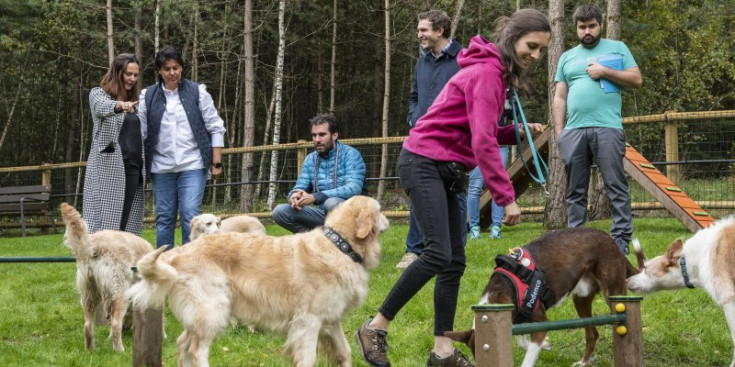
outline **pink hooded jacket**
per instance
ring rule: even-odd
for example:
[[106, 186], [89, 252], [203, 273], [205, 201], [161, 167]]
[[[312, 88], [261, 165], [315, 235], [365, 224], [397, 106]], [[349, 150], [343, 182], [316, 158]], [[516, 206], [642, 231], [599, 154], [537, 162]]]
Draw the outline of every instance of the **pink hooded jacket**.
[[423, 117], [418, 120], [403, 144], [403, 148], [413, 153], [439, 161], [453, 161], [463, 164], [468, 171], [479, 165], [486, 186], [492, 194], [497, 204], [503, 206], [511, 204], [515, 199], [514, 189], [499, 157], [499, 145], [516, 144], [514, 126], [499, 127], [498, 125], [504, 106], [506, 86], [503, 80], [503, 67], [497, 47], [479, 35], [471, 39], [468, 48], [461, 51], [457, 58], [461, 70], [451, 78]]

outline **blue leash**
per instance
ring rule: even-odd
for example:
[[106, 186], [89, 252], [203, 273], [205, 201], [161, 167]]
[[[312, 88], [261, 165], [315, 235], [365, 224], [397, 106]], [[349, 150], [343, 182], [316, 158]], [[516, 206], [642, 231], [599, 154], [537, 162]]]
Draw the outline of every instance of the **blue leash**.
[[[514, 94], [512, 99], [513, 121], [515, 129], [517, 143], [519, 147], [518, 152], [523, 164], [533, 181], [541, 185], [547, 197], [550, 196], [546, 186], [546, 179], [549, 175], [549, 169], [547, 165], [540, 155], [539, 155], [532, 138], [526, 117], [521, 106], [517, 91], [513, 89]], [[523, 159], [523, 153], [522, 142], [519, 129], [519, 117], [525, 133], [532, 156], [533, 165], [536, 174], [535, 175]]]

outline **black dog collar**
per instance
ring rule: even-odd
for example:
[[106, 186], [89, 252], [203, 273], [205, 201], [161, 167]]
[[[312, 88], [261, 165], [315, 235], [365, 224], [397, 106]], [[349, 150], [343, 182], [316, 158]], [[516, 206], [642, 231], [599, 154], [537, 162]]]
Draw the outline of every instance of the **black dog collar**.
[[690, 283], [689, 278], [687, 271], [686, 262], [685, 257], [682, 255], [679, 262], [682, 274], [685, 284], [688, 288], [695, 288], [695, 286], [694, 285]]
[[349, 243], [342, 238], [337, 232], [330, 228], [324, 226], [324, 234], [330, 241], [334, 243], [336, 247], [346, 254], [354, 261], [357, 263], [362, 263], [363, 259], [361, 255], [354, 251]]

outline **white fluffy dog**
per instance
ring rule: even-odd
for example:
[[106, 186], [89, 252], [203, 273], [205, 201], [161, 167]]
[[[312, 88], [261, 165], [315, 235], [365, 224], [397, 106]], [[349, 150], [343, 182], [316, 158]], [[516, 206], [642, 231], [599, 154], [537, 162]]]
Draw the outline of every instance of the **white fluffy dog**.
[[197, 216], [192, 219], [190, 224], [191, 232], [190, 237], [192, 241], [203, 235], [224, 232], [232, 232], [247, 233], [259, 235], [266, 235], [266, 229], [257, 218], [246, 215], [240, 215], [227, 218], [223, 220], [213, 214], [205, 213]]
[[279, 237], [229, 233], [201, 237], [189, 245], [181, 247], [162, 256], [163, 248], [146, 256], [137, 263], [142, 279], [127, 292], [136, 307], [163, 307], [167, 295], [171, 309], [185, 329], [177, 341], [179, 366], [208, 367], [209, 348], [214, 338], [226, 328], [231, 316], [248, 323], [287, 333], [286, 351], [290, 353], [297, 367], [312, 367], [317, 359], [317, 345], [342, 366], [351, 366], [351, 350], [341, 325], [343, 317], [363, 303], [368, 291], [368, 270], [378, 265], [381, 251], [378, 235], [389, 226], [376, 200], [365, 196], [356, 196], [346, 201], [327, 216], [324, 227], [309, 232]]
[[130, 268], [146, 254], [152, 252], [152, 246], [141, 237], [126, 232], [106, 230], [89, 235], [87, 225], [78, 212], [70, 204], [62, 203], [60, 207], [61, 215], [66, 226], [65, 245], [71, 249], [75, 256], [77, 268], [76, 281], [84, 314], [85, 347], [92, 350], [95, 346], [94, 335], [95, 311], [100, 312], [104, 310], [96, 309], [98, 305], [104, 307], [111, 320], [110, 336], [114, 349], [120, 352], [124, 351], [121, 336], [124, 318], [129, 305], [125, 292], [133, 282], [133, 273]]

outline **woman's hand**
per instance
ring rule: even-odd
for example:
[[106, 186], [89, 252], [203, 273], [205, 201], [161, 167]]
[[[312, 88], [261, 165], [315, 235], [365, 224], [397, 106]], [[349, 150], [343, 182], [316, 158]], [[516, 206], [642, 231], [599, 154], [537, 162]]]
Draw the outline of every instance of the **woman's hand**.
[[[541, 124], [539, 123], [528, 123], [527, 125], [530, 132], [531, 130], [532, 135], [536, 136], [537, 135], [544, 131], [545, 127]], [[517, 130], [519, 131], [522, 138], [525, 138], [525, 129], [521, 128]]]
[[511, 226], [518, 224], [520, 222], [521, 212], [518, 206], [514, 200], [513, 202], [504, 207], [504, 215], [503, 224]]
[[115, 106], [114, 108], [117, 113], [122, 112], [135, 113], [135, 109], [139, 103], [141, 101], [127, 101], [129, 102], [118, 101]]

